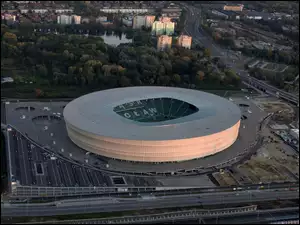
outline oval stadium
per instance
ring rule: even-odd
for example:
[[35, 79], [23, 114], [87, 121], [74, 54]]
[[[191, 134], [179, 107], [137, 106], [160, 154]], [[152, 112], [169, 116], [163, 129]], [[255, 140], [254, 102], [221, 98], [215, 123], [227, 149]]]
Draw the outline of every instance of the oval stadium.
[[116, 159], [139, 162], [176, 162], [190, 160], [215, 154], [226, 149], [236, 141], [239, 130], [241, 115], [239, 107], [226, 99], [206, 92], [179, 88], [150, 86], [152, 87], [135, 87], [119, 88], [96, 92], [82, 96], [70, 102], [64, 109], [63, 113], [69, 138], [79, 147], [95, 154]]

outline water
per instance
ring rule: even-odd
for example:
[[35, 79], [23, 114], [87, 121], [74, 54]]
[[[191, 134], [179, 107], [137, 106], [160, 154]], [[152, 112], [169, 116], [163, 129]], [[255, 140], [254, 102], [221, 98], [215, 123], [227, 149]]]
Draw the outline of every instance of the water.
[[106, 31], [104, 35], [100, 35], [101, 38], [103, 38], [104, 42], [105, 43], [112, 46], [117, 46], [121, 44], [128, 43], [132, 43], [132, 39], [128, 39], [126, 38], [126, 34], [123, 33], [119, 35], [115, 35], [114, 33], [110, 34], [106, 34], [108, 33]]

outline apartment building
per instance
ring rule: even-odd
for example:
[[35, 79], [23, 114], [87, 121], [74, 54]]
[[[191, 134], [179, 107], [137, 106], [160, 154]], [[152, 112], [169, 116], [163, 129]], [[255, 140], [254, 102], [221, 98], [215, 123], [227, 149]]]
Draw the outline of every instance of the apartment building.
[[143, 27], [141, 26], [145, 26], [146, 22], [146, 20], [145, 16], [141, 16], [137, 15], [138, 16], [134, 16], [133, 19], [133, 29], [139, 29]]
[[153, 21], [152, 30], [152, 34], [159, 36], [157, 35], [163, 35], [165, 31], [165, 28], [164, 23], [163, 23], [159, 21], [155, 21], [154, 23]]
[[185, 35], [181, 35], [178, 39], [177, 45], [184, 48], [190, 49], [191, 47], [192, 41], [192, 37], [190, 36]]
[[175, 24], [176, 23], [170, 22], [166, 22], [162, 24], [164, 24], [164, 31], [166, 35], [172, 35], [174, 34]]
[[152, 27], [152, 23], [153, 24], [155, 20], [155, 16], [149, 16], [149, 15], [145, 17], [145, 27], [147, 28]]
[[166, 35], [162, 35], [158, 37], [157, 44], [157, 50], [162, 51], [168, 48], [171, 48], [172, 42], [172, 37]]
[[74, 23], [75, 24], [81, 24], [81, 16], [73, 15], [72, 15]]
[[224, 5], [223, 10], [230, 11], [236, 11], [240, 12], [244, 10], [243, 9], [244, 5], [240, 4], [242, 5]]
[[59, 24], [68, 25], [66, 24], [71, 24], [72, 22], [72, 16], [66, 15], [61, 15], [57, 16], [57, 23]]

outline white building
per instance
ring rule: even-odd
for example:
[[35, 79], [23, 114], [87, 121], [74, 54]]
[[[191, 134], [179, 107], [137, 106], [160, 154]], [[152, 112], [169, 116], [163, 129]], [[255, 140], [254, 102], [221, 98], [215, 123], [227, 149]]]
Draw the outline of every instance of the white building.
[[73, 9], [57, 9], [56, 8], [55, 13], [73, 13]]
[[100, 17], [96, 18], [96, 22], [98, 23], [107, 21], [107, 16], [98, 16]]
[[145, 16], [141, 16], [137, 15], [138, 16], [134, 16], [133, 19], [133, 29], [139, 29], [146, 25], [146, 20]]
[[290, 135], [294, 137], [295, 139], [299, 140], [299, 129], [291, 129], [290, 131]]
[[32, 12], [37, 13], [43, 14], [49, 11], [48, 9], [32, 9]]
[[145, 9], [131, 8], [104, 8], [99, 10], [102, 12], [109, 13], [145, 13], [149, 12], [149, 9]]
[[60, 24], [72, 24], [72, 16], [66, 15], [59, 15], [57, 18], [57, 23]]

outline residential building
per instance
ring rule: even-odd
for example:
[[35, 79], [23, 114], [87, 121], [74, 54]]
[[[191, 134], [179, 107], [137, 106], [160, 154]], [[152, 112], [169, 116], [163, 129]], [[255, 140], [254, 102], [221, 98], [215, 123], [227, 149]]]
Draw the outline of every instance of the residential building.
[[243, 9], [244, 5], [240, 4], [242, 5], [224, 5], [223, 10], [230, 11], [239, 11], [239, 12], [243, 11]]
[[166, 35], [172, 35], [174, 34], [175, 24], [176, 23], [170, 22], [166, 22], [162, 24], [164, 24], [164, 30]]
[[98, 16], [100, 17], [96, 18], [96, 22], [98, 23], [107, 21], [107, 16]]
[[55, 9], [55, 13], [73, 13], [73, 9]]
[[57, 23], [60, 24], [71, 24], [72, 22], [72, 16], [66, 15], [59, 15], [57, 18]]
[[190, 36], [185, 35], [181, 35], [178, 39], [177, 45], [184, 48], [190, 49], [191, 47], [192, 41], [192, 37]]
[[81, 16], [73, 15], [72, 15], [74, 23], [75, 24], [81, 24]]
[[32, 12], [37, 13], [43, 14], [49, 11], [48, 9], [32, 9]]
[[4, 13], [6, 14], [1, 15], [1, 19], [8, 21], [15, 22], [16, 18], [16, 16], [15, 15]]
[[171, 48], [172, 42], [172, 37], [166, 35], [162, 35], [158, 37], [157, 44], [157, 50], [161, 51], [167, 49], [167, 48]]
[[299, 140], [299, 129], [291, 129], [290, 131], [290, 135], [296, 139]]
[[165, 28], [164, 23], [163, 23], [159, 21], [155, 21], [152, 25], [152, 34], [159, 35], [160, 35], [164, 34], [165, 30]]
[[152, 23], [153, 24], [155, 20], [155, 16], [151, 16], [147, 15], [146, 17], [145, 15], [145, 27], [147, 28], [152, 27]]
[[133, 29], [139, 29], [143, 27], [141, 26], [145, 26], [145, 21], [146, 23], [145, 16], [141, 16], [137, 15], [133, 17]]
[[110, 13], [146, 13], [152, 11], [151, 9], [147, 9], [133, 8], [104, 8], [100, 9], [101, 12]]
[[6, 83], [13, 83], [14, 81], [15, 80], [11, 77], [1, 77], [1, 84]]
[[171, 18], [167, 17], [160, 17], [159, 20], [160, 21], [164, 23], [169, 22], [171, 22]]

